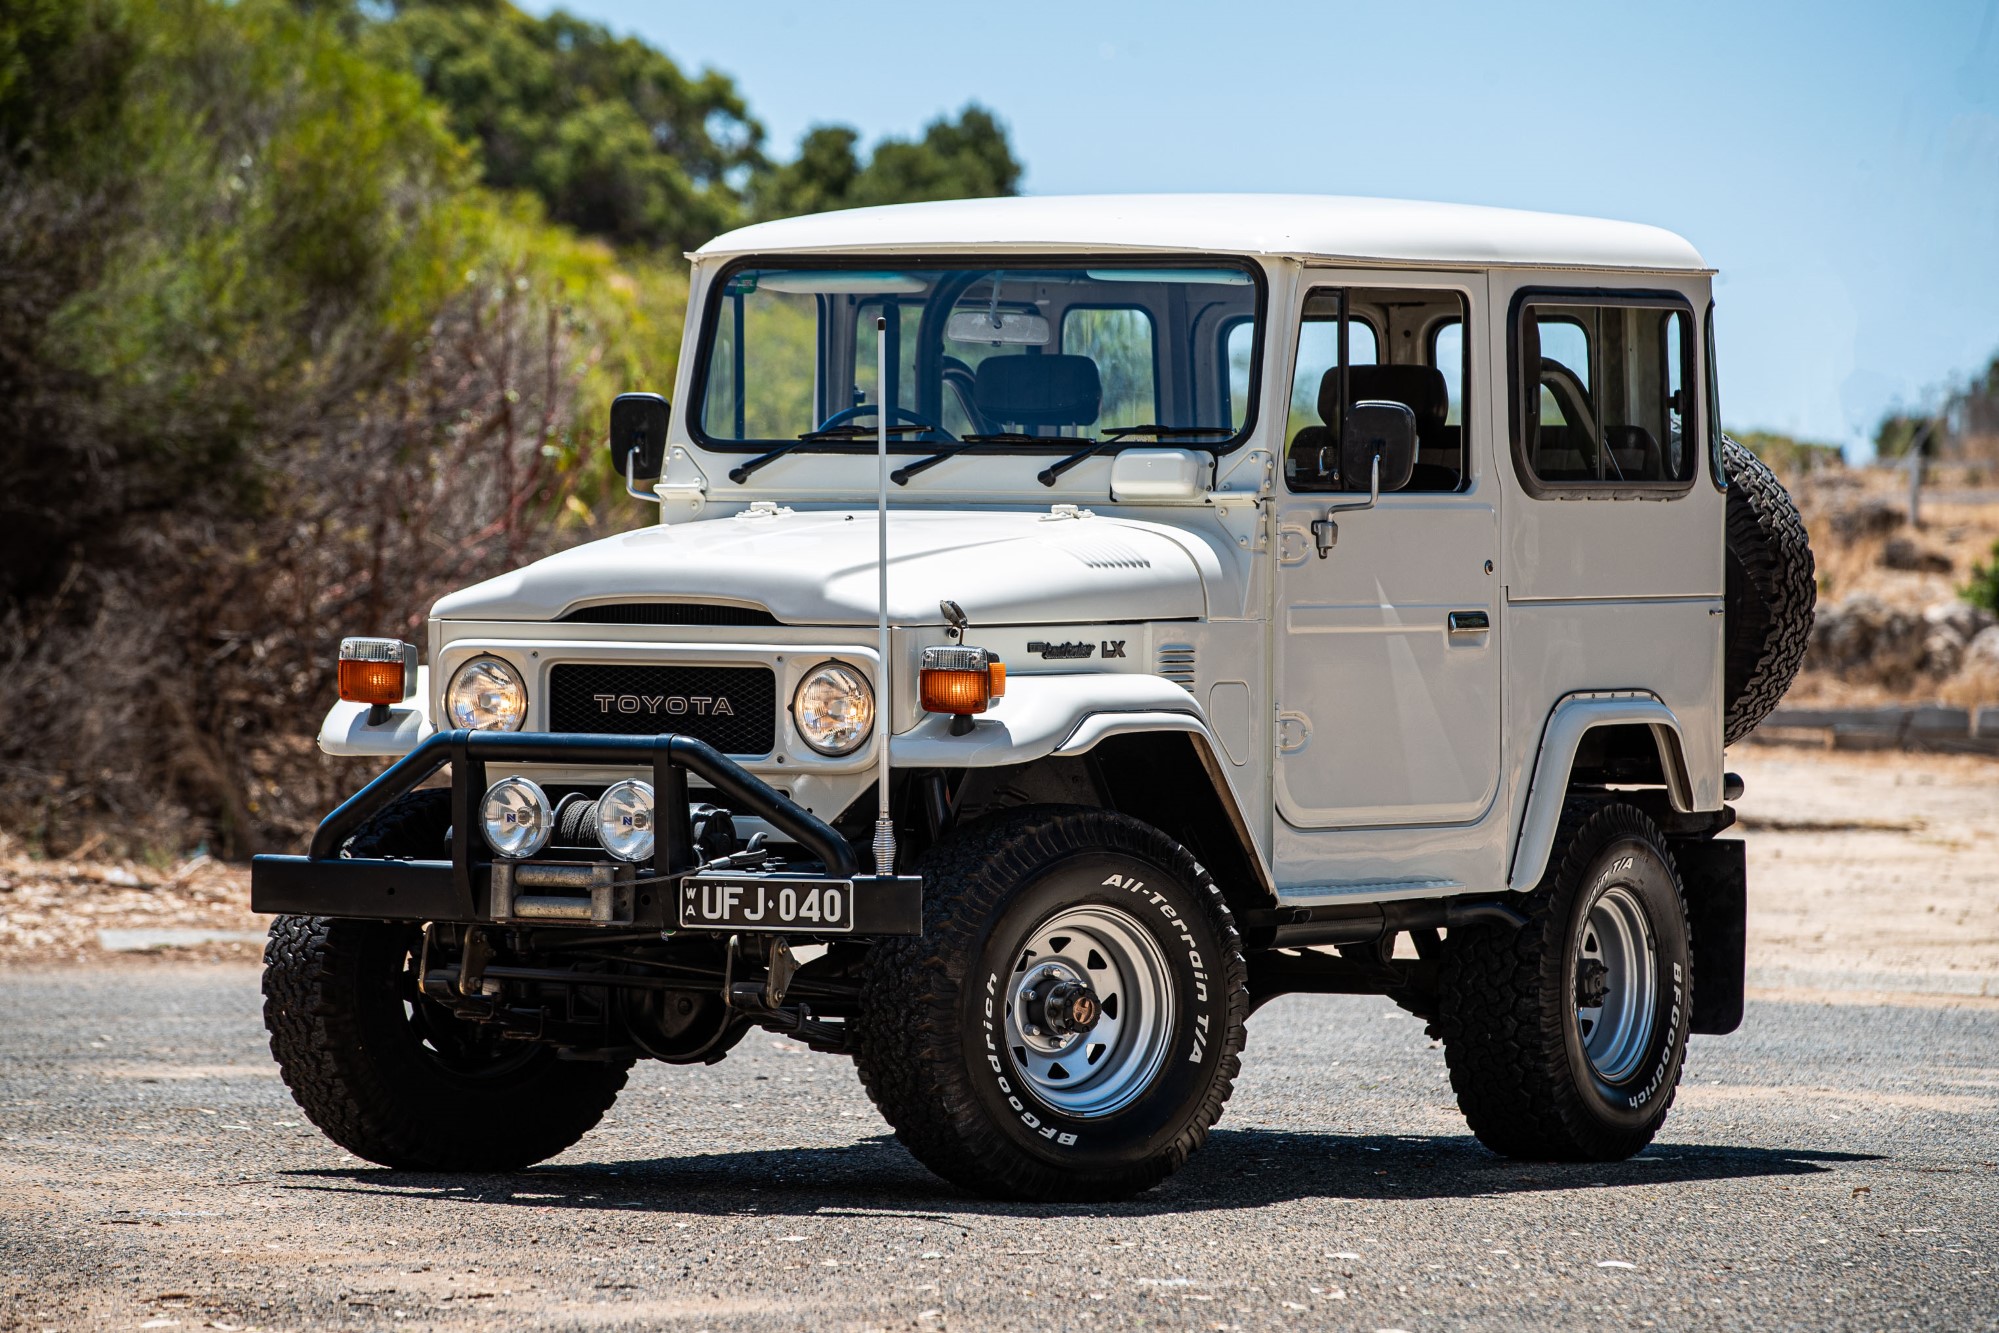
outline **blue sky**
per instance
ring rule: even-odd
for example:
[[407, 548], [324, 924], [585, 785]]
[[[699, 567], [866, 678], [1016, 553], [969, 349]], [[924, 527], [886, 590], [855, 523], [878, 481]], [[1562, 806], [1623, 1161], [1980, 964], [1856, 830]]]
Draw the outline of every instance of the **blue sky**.
[[1276, 190], [1436, 199], [1628, 218], [1685, 234], [1717, 269], [1724, 414], [1732, 429], [1767, 428], [1862, 447], [1886, 409], [1934, 402], [1947, 384], [1999, 352], [1999, 0], [1925, 0], [1895, 4], [1318, 4], [1007, 0], [1004, 4], [643, 3], [639, 0], [571, 0], [565, 7], [661, 46], [685, 67], [711, 66], [733, 76], [783, 156], [811, 123], [848, 123], [866, 138], [917, 133], [927, 121], [977, 100], [1003, 118], [1026, 169], [1025, 192]]

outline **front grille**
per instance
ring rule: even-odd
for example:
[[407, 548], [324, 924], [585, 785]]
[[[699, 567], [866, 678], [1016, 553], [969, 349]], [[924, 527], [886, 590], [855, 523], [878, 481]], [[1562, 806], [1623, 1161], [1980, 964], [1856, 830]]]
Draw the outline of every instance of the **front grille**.
[[757, 607], [665, 602], [628, 602], [587, 606], [573, 609], [561, 617], [563, 622], [644, 625], [776, 627], [781, 623], [766, 610]]
[[550, 731], [650, 736], [673, 731], [699, 739], [730, 755], [765, 755], [774, 749], [777, 705], [775, 673], [766, 667], [671, 665], [559, 664], [550, 671]]

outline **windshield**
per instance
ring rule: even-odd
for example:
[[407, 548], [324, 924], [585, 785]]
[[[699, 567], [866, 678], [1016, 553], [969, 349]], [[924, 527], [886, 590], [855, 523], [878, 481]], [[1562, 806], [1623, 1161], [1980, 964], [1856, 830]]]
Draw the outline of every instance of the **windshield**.
[[[1252, 385], [1260, 354], [1261, 286], [1251, 266], [1223, 261], [1138, 263], [1020, 261], [1019, 266], [863, 264], [836, 268], [821, 261], [734, 268], [712, 289], [694, 422], [697, 440], [720, 448], [763, 452], [789, 445], [805, 451], [872, 448], [881, 400], [888, 401], [892, 449], [901, 454], [971, 449], [1062, 453], [1165, 442], [1219, 451], [1237, 444], [1253, 421]], [[886, 320], [886, 382], [877, 372], [877, 320]]]

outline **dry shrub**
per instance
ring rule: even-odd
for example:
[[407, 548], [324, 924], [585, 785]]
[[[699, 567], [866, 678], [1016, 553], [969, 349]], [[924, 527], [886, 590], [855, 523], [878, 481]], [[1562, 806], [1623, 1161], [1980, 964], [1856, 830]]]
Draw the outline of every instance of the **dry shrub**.
[[263, 495], [248, 517], [210, 513], [193, 504], [127, 521], [112, 552], [77, 553], [53, 596], [12, 606], [0, 627], [0, 799], [11, 811], [6, 823], [45, 850], [61, 852], [100, 832], [111, 850], [177, 852], [205, 844], [225, 857], [296, 844], [321, 814], [376, 766], [321, 759], [310, 739], [333, 696], [333, 653], [343, 632], [419, 636], [425, 611], [438, 595], [545, 554], [577, 477], [574, 417], [577, 382], [588, 369], [563, 306], [534, 293], [524, 269], [485, 275], [445, 305], [406, 371], [347, 405], [318, 398], [298, 421], [274, 423], [256, 467]]

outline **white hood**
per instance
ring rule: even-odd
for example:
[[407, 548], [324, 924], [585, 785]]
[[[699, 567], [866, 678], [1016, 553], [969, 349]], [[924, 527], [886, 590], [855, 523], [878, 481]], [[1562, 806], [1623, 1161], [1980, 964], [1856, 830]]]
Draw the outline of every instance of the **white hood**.
[[[876, 622], [878, 529], [874, 512], [864, 511], [754, 513], [640, 530], [587, 544], [445, 597], [432, 610], [438, 619], [550, 621], [581, 605], [636, 600], [710, 600], [763, 606], [783, 624], [868, 625]], [[903, 510], [889, 516], [890, 619], [900, 625], [942, 623], [939, 599], [956, 600], [975, 624], [1021, 624], [1202, 617], [1208, 611], [1197, 561], [1213, 563], [1205, 544], [1168, 526], [1102, 517], [1068, 517], [1042, 512]]]

